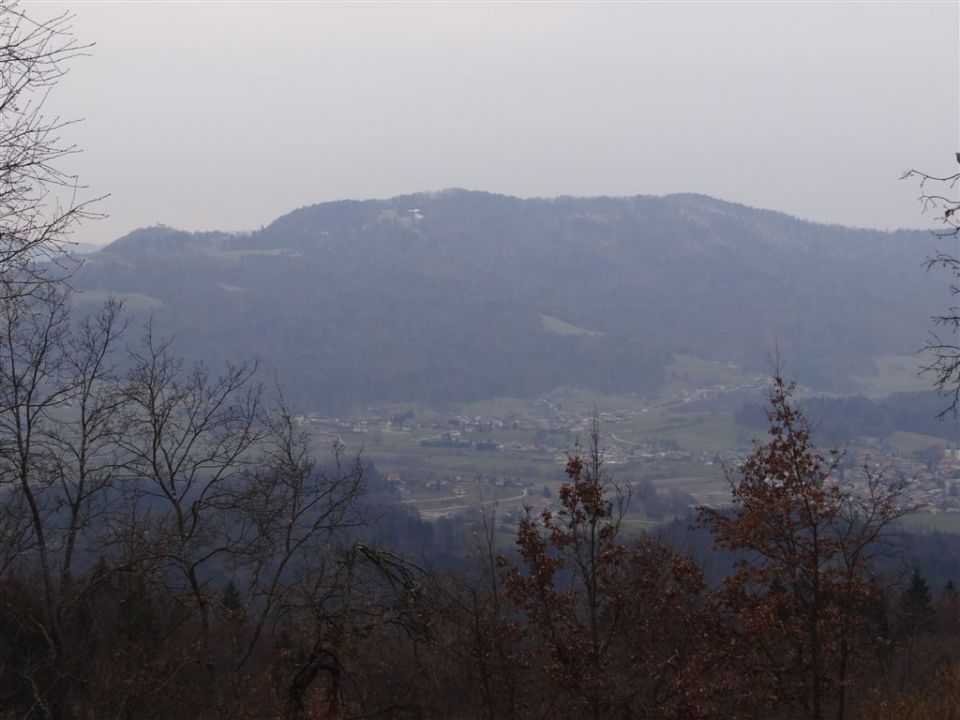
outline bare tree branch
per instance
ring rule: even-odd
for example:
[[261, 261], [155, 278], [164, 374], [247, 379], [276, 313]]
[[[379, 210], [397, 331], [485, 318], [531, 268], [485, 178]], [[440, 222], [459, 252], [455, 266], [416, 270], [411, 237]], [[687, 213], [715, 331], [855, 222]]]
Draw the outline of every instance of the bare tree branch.
[[[955, 417], [960, 406], [960, 340], [956, 339], [960, 327], [960, 308], [952, 304], [946, 312], [932, 318], [935, 328], [943, 328], [952, 333], [952, 338], [945, 339], [935, 330], [931, 331], [930, 338], [922, 350], [929, 359], [923, 367], [923, 371], [933, 374], [936, 391], [948, 398], [948, 404], [939, 414], [940, 418], [950, 414]], [[911, 168], [900, 177], [919, 181], [920, 194], [919, 201], [924, 213], [935, 213], [941, 228], [933, 231], [936, 236], [942, 238], [960, 238], [960, 172], [952, 174], [933, 175]], [[952, 252], [939, 251], [926, 261], [927, 271], [939, 267], [952, 274], [955, 279], [960, 278], [960, 251]], [[951, 297], [956, 298], [960, 293], [960, 288], [956, 281], [950, 287]], [[960, 163], [960, 152], [956, 159]]]

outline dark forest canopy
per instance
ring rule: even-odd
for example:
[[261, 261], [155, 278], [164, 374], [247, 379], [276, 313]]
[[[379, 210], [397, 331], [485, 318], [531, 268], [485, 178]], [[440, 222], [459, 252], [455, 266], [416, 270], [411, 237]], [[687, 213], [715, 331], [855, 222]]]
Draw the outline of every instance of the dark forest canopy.
[[374, 401], [458, 402], [499, 395], [532, 396], [566, 384], [606, 392], [648, 394], [658, 389], [673, 352], [765, 369], [763, 359], [777, 344], [804, 384], [826, 390], [850, 391], [850, 377], [870, 373], [870, 358], [883, 354], [912, 354], [925, 342], [924, 322], [942, 303], [947, 281], [923, 272], [922, 265], [935, 239], [920, 231], [881, 232], [815, 224], [698, 195], [655, 197], [522, 199], [476, 192], [448, 191], [382, 200], [333, 202], [302, 208], [251, 234], [188, 233], [162, 227], [137, 230], [89, 258], [72, 283], [95, 303], [108, 291], [127, 297], [127, 311], [155, 314], [157, 331], [174, 337], [185, 356], [210, 362], [253, 357], [294, 384], [303, 404], [331, 410]]
[[[897, 431], [915, 433], [952, 441], [956, 441], [958, 430], [957, 420], [951, 416], [937, 418], [944, 405], [944, 398], [933, 391], [925, 392], [898, 392], [878, 401], [861, 395], [834, 397], [824, 396], [807, 398], [799, 404], [815, 424], [815, 433], [819, 441], [834, 446], [842, 446], [859, 437], [867, 436], [884, 439]], [[739, 423], [757, 429], [766, 428], [767, 420], [765, 407], [757, 402], [745, 402], [734, 415]]]

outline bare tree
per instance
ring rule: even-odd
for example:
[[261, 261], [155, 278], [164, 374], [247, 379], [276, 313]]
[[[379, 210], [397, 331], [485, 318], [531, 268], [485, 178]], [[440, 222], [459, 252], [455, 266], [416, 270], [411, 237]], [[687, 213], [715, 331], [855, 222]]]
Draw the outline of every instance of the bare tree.
[[[937, 391], [949, 398], [949, 404], [940, 414], [941, 418], [949, 413], [956, 415], [960, 401], [960, 343], [957, 339], [957, 334], [960, 330], [960, 307], [953, 303], [946, 312], [933, 318], [934, 328], [924, 350], [932, 358], [924, 370], [932, 373]], [[960, 184], [960, 172], [935, 176], [919, 170], [911, 169], [903, 174], [902, 179], [918, 179], [921, 194], [919, 199], [923, 212], [933, 212], [941, 226], [933, 233], [941, 238], [960, 238], [960, 196], [957, 191]], [[947, 270], [954, 278], [950, 291], [953, 299], [960, 295], [960, 253], [939, 251], [926, 262], [928, 270], [937, 267]], [[953, 336], [946, 338], [942, 336], [945, 331]], [[960, 152], [955, 157], [960, 164]]]
[[60, 583], [65, 587], [70, 581], [80, 532], [106, 515], [109, 495], [117, 475], [119, 464], [115, 443], [120, 429], [118, 421], [123, 398], [116, 391], [116, 368], [112, 355], [118, 340], [125, 330], [125, 323], [121, 322], [122, 302], [113, 298], [106, 301], [96, 315], [83, 317], [72, 332], [67, 335], [64, 350], [65, 371], [71, 388], [70, 412], [61, 417], [45, 431], [46, 440], [55, 459], [54, 468], [62, 503], [66, 511]]
[[66, 402], [70, 391], [60, 383], [63, 373], [62, 345], [67, 326], [66, 308], [61, 293], [48, 287], [42, 297], [7, 299], [0, 308], [0, 324], [3, 341], [0, 345], [0, 468], [0, 483], [3, 487], [5, 506], [24, 511], [22, 526], [26, 532], [20, 547], [20, 565], [16, 569], [22, 572], [34, 569], [41, 588], [41, 606], [34, 612], [21, 605], [30, 616], [21, 620], [41, 628], [47, 656], [32, 667], [22, 667], [19, 672], [32, 686], [35, 704], [48, 718], [59, 716], [58, 698], [63, 695], [65, 659], [60, 629], [55, 560], [57, 546], [54, 529], [58, 500], [51, 456], [43, 442], [43, 430], [51, 411]]
[[[141, 516], [150, 520], [150, 528], [130, 530], [151, 544], [145, 551], [157, 557], [169, 583], [191, 600], [198, 620], [198, 659], [214, 678], [214, 662], [210, 652], [211, 610], [214, 592], [210, 587], [212, 567], [254, 542], [249, 527], [232, 523], [226, 511], [234, 505], [236, 491], [251, 460], [251, 454], [261, 435], [256, 421], [260, 392], [251, 382], [255, 368], [229, 365], [221, 376], [211, 376], [201, 364], [185, 370], [183, 361], [171, 353], [168, 342], [156, 339], [149, 323], [139, 350], [130, 351], [130, 369], [120, 390], [124, 407], [124, 430], [115, 441], [124, 458], [123, 465], [136, 487], [136, 499], [143, 508]], [[159, 510], [151, 516], [151, 505]]]
[[102, 441], [114, 412], [114, 405], [105, 399], [108, 385], [109, 355], [118, 333], [120, 304], [110, 301], [95, 319], [81, 321], [76, 338], [70, 335], [68, 299], [55, 285], [40, 284], [30, 294], [0, 299], [0, 502], [4, 543], [0, 579], [31, 576], [39, 586], [39, 606], [24, 603], [8, 609], [24, 623], [37, 629], [45, 649], [43, 657], [17, 670], [33, 691], [33, 705], [49, 718], [59, 717], [70, 688], [81, 681], [72, 661], [76, 651], [67, 640], [74, 603], [95, 578], [88, 574], [81, 588], [72, 582], [78, 548], [90, 537], [96, 517], [104, 510], [116, 466], [103, 460]]
[[0, 5], [0, 281], [3, 295], [17, 294], [33, 287], [31, 283], [38, 279], [37, 260], [64, 258], [64, 242], [77, 221], [93, 216], [91, 201], [79, 197], [84, 188], [75, 176], [63, 171], [63, 158], [79, 151], [61, 138], [62, 131], [74, 122], [46, 114], [43, 108], [50, 91], [65, 74], [67, 63], [91, 47], [77, 42], [72, 33], [73, 14], [64, 13], [45, 21], [28, 17], [17, 2], [5, 2]]
[[[8, 603], [6, 609], [19, 615], [17, 631], [33, 628], [39, 655], [14, 664], [19, 680], [30, 689], [30, 713], [56, 717], [61, 713], [68, 686], [77, 684], [71, 674], [64, 633], [65, 617], [74, 596], [69, 584], [79, 541], [90, 528], [91, 513], [107, 484], [108, 471], [88, 474], [90, 458], [69, 458], [68, 446], [81, 447], [93, 437], [82, 429], [66, 430], [80, 386], [88, 386], [82, 403], [88, 410], [97, 404], [103, 379], [102, 362], [111, 344], [118, 305], [111, 305], [100, 318], [108, 325], [106, 335], [88, 332], [85, 343], [70, 344], [67, 299], [57, 284], [67, 266], [64, 246], [75, 223], [92, 215], [91, 201], [80, 197], [83, 188], [75, 176], [65, 171], [62, 161], [79, 150], [60, 136], [73, 121], [48, 114], [44, 107], [51, 91], [64, 76], [69, 62], [87, 50], [72, 34], [73, 15], [68, 12], [44, 19], [28, 16], [16, 0], [0, 3], [0, 305], [0, 557], [0, 580], [15, 585], [10, 576], [29, 572], [40, 587], [39, 602]], [[74, 373], [82, 364], [87, 372], [82, 379]], [[101, 361], [82, 357], [92, 351]]]
[[277, 408], [262, 419], [266, 432], [256, 464], [249, 472], [235, 499], [233, 510], [243, 515], [254, 532], [252, 542], [243, 553], [232, 558], [237, 576], [241, 578], [252, 626], [243, 641], [235, 661], [238, 670], [248, 661], [265, 629], [285, 611], [308, 569], [333, 548], [346, 530], [365, 524], [358, 505], [363, 492], [363, 469], [359, 455], [347, 461], [343, 444], [337, 441], [331, 449], [331, 463], [321, 468], [309, 451], [309, 438], [301, 429], [281, 393]]
[[235, 586], [243, 602], [242, 623], [234, 635], [235, 682], [239, 684], [241, 670], [269, 638], [274, 672], [280, 689], [285, 716], [296, 719], [309, 717], [310, 698], [319, 693], [325, 712], [334, 717], [344, 707], [346, 691], [353, 675], [350, 665], [357, 641], [391, 623], [408, 627], [410, 615], [401, 608], [415, 590], [417, 569], [388, 552], [362, 544], [356, 537], [367, 521], [363, 514], [364, 472], [360, 454], [349, 458], [341, 441], [333, 442], [328, 460], [321, 462], [310, 453], [310, 440], [281, 394], [276, 408], [262, 418], [265, 434], [261, 440], [256, 465], [252, 467], [228, 511], [243, 516], [239, 524], [252, 529], [251, 542], [233, 555]]

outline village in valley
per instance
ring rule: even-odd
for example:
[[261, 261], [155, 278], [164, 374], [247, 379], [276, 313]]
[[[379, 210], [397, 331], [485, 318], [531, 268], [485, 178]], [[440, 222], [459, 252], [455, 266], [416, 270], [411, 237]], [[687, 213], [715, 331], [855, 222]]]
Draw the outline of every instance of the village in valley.
[[[339, 441], [371, 462], [399, 500], [415, 507], [424, 519], [450, 518], [476, 510], [481, 504], [496, 502], [503, 516], [515, 519], [525, 506], [538, 510], [554, 508], [568, 458], [586, 439], [595, 418], [599, 426], [605, 466], [611, 476], [633, 488], [632, 515], [637, 522], [655, 523], [683, 517], [698, 505], [724, 505], [730, 500], [727, 478], [744, 461], [764, 434], [763, 429], [738, 423], [736, 409], [745, 402], [764, 403], [770, 377], [744, 373], [736, 365], [680, 358], [667, 387], [659, 398], [613, 397], [563, 389], [536, 399], [501, 398], [443, 410], [411, 405], [369, 407], [351, 417], [299, 416], [299, 422], [317, 448]], [[904, 498], [931, 527], [960, 526], [960, 446], [942, 438], [900, 432], [888, 438], [860, 436], [846, 442], [833, 476], [855, 491], [864, 489], [872, 477], [905, 484]]]

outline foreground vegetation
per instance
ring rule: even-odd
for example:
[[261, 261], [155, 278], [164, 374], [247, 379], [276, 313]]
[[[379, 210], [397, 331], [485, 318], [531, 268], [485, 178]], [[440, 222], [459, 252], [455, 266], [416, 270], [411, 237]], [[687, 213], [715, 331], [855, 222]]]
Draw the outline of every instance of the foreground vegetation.
[[[771, 399], [769, 436], [730, 477], [734, 504], [728, 512], [702, 507], [698, 523], [731, 560], [722, 581], [713, 583], [695, 561], [666, 542], [629, 531], [625, 520], [632, 490], [609, 474], [596, 422], [568, 460], [555, 507], [527, 511], [514, 526], [514, 551], [498, 550], [499, 517], [490, 505], [475, 523], [467, 561], [457, 572], [415, 563], [375, 533], [383, 515], [365, 496], [366, 469], [336, 446], [330, 461], [318, 462], [283, 402], [266, 412], [242, 368], [215, 379], [198, 368], [186, 374], [168, 347], [147, 335], [129, 372], [113, 376], [108, 351], [116, 319], [109, 307], [77, 335], [49, 333], [29, 363], [23, 354], [2, 364], [7, 395], [0, 418], [12, 445], [2, 459], [6, 479], [0, 573], [0, 717], [309, 718], [390, 717], [801, 718], [909, 717], [911, 712], [949, 711], [958, 685], [954, 655], [960, 648], [960, 596], [951, 585], [935, 598], [919, 573], [900, 591], [883, 562], [895, 549], [895, 524], [909, 508], [901, 486], [875, 476], [859, 487], [839, 485], [834, 474], [840, 458], [816, 450], [805, 417], [791, 404], [791, 388], [777, 377]], [[6, 318], [9, 330], [26, 316], [33, 333], [39, 314]]]

